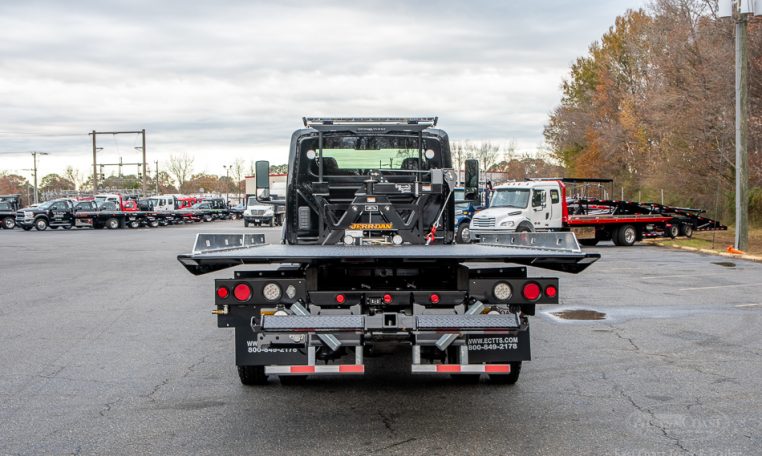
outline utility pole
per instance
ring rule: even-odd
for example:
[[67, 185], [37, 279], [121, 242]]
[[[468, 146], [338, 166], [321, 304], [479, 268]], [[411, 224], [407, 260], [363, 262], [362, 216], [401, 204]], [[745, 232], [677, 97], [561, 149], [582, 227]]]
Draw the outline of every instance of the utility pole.
[[745, 252], [748, 248], [748, 131], [748, 34], [747, 30], [748, 14], [740, 14], [736, 24], [736, 76], [735, 80], [736, 100], [736, 130], [735, 134], [736, 146], [736, 155], [735, 159], [736, 167], [736, 217], [735, 248]]
[[39, 152], [35, 151], [31, 153], [33, 157], [33, 164], [34, 186], [34, 203], [37, 204], [39, 203], [38, 190], [38, 182], [37, 159], [37, 155], [50, 155], [45, 152]]
[[735, 170], [736, 186], [735, 211], [736, 215], [735, 248], [744, 251], [748, 249], [748, 120], [749, 116], [748, 93], [748, 32], [747, 28], [748, 18], [757, 14], [762, 14], [762, 0], [720, 0], [718, 17], [731, 17], [735, 19], [735, 94], [736, 98], [735, 115]]
[[147, 180], [146, 157], [146, 148], [145, 129], [141, 129], [142, 137], [142, 161], [143, 165], [142, 186], [142, 191], [144, 198], [147, 194]]
[[93, 196], [95, 196], [97, 192], [98, 184], [98, 178], [97, 159], [96, 155], [97, 151], [96, 141], [96, 137], [97, 133], [94, 129], [91, 134], [92, 136], [92, 142], [93, 164]]
[[159, 175], [159, 169], [158, 160], [155, 161], [156, 177], [156, 194], [158, 195], [160, 194]]

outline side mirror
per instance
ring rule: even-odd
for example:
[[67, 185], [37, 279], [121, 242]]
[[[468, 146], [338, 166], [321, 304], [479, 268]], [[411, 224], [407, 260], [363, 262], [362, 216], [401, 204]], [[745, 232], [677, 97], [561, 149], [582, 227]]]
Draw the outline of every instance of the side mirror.
[[465, 160], [464, 196], [464, 201], [470, 201], [472, 202], [477, 201], [478, 197], [479, 173], [479, 164], [478, 160], [472, 159]]
[[269, 161], [257, 161], [255, 165], [256, 179], [256, 196], [258, 201], [263, 200], [269, 200]]

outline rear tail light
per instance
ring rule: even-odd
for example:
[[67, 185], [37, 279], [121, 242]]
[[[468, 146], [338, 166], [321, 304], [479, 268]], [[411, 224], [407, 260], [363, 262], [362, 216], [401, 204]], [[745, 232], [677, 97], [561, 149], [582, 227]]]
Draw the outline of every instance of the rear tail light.
[[555, 298], [557, 295], [558, 291], [556, 287], [552, 285], [550, 285], [545, 288], [545, 295], [550, 298]]
[[222, 286], [217, 288], [216, 293], [217, 297], [221, 299], [226, 299], [229, 295], [229, 291], [227, 287]]
[[539, 299], [541, 292], [541, 288], [537, 283], [533, 282], [529, 282], [524, 285], [522, 294], [527, 300], [532, 301]]
[[433, 304], [438, 304], [440, 301], [440, 297], [438, 294], [434, 293], [430, 295], [430, 302]]
[[239, 284], [234, 287], [233, 292], [236, 299], [240, 301], [248, 301], [251, 297], [252, 291], [249, 285], [245, 284]]
[[391, 295], [389, 294], [385, 294], [383, 297], [383, 302], [387, 304], [391, 303], [393, 299]]
[[336, 294], [335, 301], [339, 304], [343, 304], [346, 300], [345, 296], [342, 294], [338, 294], [337, 296]]

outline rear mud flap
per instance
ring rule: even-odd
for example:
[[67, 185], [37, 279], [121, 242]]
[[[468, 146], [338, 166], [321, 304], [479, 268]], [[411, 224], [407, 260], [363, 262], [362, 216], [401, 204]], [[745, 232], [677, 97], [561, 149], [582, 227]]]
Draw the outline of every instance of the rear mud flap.
[[235, 327], [236, 353], [236, 364], [240, 366], [249, 365], [294, 365], [307, 364], [307, 349], [303, 347], [259, 347], [257, 341], [257, 335], [248, 327]]
[[527, 361], [531, 359], [530, 340], [529, 327], [525, 331], [520, 331], [515, 335], [473, 335], [467, 336], [466, 341], [468, 349], [468, 359], [470, 364], [518, 361]]

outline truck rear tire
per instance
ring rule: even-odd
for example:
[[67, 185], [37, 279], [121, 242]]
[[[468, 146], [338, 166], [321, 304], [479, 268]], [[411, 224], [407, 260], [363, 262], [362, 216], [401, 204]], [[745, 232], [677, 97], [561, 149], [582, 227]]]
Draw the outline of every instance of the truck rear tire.
[[38, 218], [35, 222], [35, 229], [39, 231], [43, 231], [47, 229], [48, 227], [48, 223], [46, 219], [42, 218]]
[[470, 235], [470, 231], [469, 222], [462, 222], [458, 227], [456, 235], [456, 242], [459, 244], [466, 244], [471, 242]]
[[115, 229], [119, 228], [119, 221], [115, 218], [110, 218], [106, 220], [105, 225], [108, 229]]
[[517, 362], [510, 362], [511, 372], [507, 375], [489, 375], [490, 382], [497, 384], [507, 385], [511, 385], [515, 384], [518, 380], [521, 370], [522, 364], [521, 360]]
[[12, 217], [5, 217], [2, 222], [2, 228], [7, 229], [13, 229], [15, 226], [15, 219]]
[[617, 232], [617, 236], [619, 243], [616, 245], [625, 246], [630, 246], [634, 245], [637, 240], [638, 232], [636, 227], [630, 224], [621, 226]]
[[680, 231], [679, 225], [675, 224], [671, 224], [671, 226], [666, 230], [669, 237], [674, 239], [675, 238], [679, 235]]
[[267, 384], [267, 380], [268, 376], [266, 375], [264, 366], [237, 366], [239, 377], [242, 384], [250, 386]]
[[139, 228], [140, 226], [140, 222], [136, 220], [134, 220], [129, 222], [129, 227], [133, 229]]
[[693, 233], [693, 229], [692, 225], [688, 224], [683, 224], [681, 227], [681, 234], [687, 238], [691, 238]]

